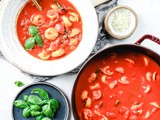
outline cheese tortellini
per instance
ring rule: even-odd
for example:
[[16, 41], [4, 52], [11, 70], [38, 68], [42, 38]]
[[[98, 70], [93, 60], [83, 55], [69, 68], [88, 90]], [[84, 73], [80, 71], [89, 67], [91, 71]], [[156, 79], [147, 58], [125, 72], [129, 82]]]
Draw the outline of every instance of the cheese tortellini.
[[70, 21], [74, 22], [78, 22], [79, 20], [79, 19], [78, 15], [74, 12], [69, 12], [70, 16], [70, 18], [69, 16]]
[[62, 56], [65, 52], [66, 51], [62, 48], [59, 48], [59, 49], [53, 52], [52, 51], [52, 55], [51, 53], [52, 57], [58, 57]]
[[71, 32], [68, 36], [69, 37], [73, 37], [79, 34], [80, 32], [81, 31], [77, 28], [73, 28]]
[[45, 32], [45, 37], [49, 40], [54, 40], [58, 37], [58, 33], [56, 29], [53, 27], [48, 28]]
[[46, 60], [50, 58], [50, 54], [48, 54], [44, 49], [43, 51], [38, 54], [38, 55], [42, 60]]
[[62, 19], [65, 26], [67, 28], [71, 27], [72, 25], [71, 21], [69, 20], [67, 16], [62, 16]]
[[55, 4], [53, 4], [49, 7], [53, 8], [53, 9], [56, 13], [58, 10], [58, 6]]
[[68, 45], [70, 46], [74, 46], [74, 45], [78, 44], [78, 40], [76, 36], [75, 38], [70, 39], [70, 41]]
[[48, 10], [47, 15], [47, 17], [51, 19], [51, 20], [58, 19], [59, 18], [59, 14], [57, 13], [52, 9], [53, 10]]
[[43, 16], [38, 14], [34, 14], [36, 15], [32, 15], [30, 19], [31, 23], [38, 26], [44, 24], [45, 20]]

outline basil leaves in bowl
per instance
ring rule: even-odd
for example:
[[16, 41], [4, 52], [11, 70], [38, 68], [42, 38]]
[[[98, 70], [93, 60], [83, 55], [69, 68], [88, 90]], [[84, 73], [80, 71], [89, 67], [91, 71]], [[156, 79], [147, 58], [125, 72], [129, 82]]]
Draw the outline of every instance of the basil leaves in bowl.
[[43, 82], [44, 83], [39, 82], [30, 85], [24, 88], [16, 97], [13, 102], [13, 119], [16, 120], [57, 120], [67, 120], [69, 116], [69, 106], [68, 101], [66, 97], [62, 91], [57, 87], [51, 84]]

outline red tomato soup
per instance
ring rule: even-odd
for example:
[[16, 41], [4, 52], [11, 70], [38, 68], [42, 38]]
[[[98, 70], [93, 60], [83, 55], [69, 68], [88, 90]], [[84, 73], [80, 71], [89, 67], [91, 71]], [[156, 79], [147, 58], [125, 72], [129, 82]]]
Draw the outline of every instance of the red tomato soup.
[[76, 108], [79, 116], [81, 120], [159, 120], [160, 114], [160, 68], [158, 64], [150, 58], [144, 54], [140, 53], [130, 52], [119, 52], [115, 53], [112, 53], [106, 56], [101, 57], [92, 61], [84, 69], [84, 70], [80, 76], [77, 84], [76, 93], [75, 91]]
[[42, 11], [40, 11], [34, 6], [32, 2], [28, 2], [20, 12], [18, 17], [17, 24], [17, 33], [20, 43], [29, 54], [37, 58], [44, 60], [55, 60], [64, 57], [69, 54], [76, 49], [79, 44], [81, 40], [82, 34], [82, 23], [80, 15], [75, 7], [67, 0], [56, 0], [54, 3], [53, 0], [42, 0], [38, 3], [42, 6]]

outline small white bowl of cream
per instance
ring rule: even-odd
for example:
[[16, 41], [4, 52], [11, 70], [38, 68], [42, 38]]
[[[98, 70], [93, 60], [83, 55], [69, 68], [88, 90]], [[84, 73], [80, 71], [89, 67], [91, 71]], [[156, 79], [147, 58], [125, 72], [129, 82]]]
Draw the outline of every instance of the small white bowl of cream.
[[106, 16], [106, 17], [104, 21], [106, 31], [113, 37], [119, 39], [123, 39], [127, 38], [132, 35], [136, 28], [138, 23], [138, 19], [136, 14], [134, 10], [127, 6], [122, 5], [118, 5], [120, 6], [117, 6], [111, 9]]

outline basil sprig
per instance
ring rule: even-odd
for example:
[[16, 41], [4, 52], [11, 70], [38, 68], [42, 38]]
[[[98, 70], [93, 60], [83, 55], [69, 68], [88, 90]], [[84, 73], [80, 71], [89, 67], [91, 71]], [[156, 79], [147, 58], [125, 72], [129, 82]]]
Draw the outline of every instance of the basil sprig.
[[41, 37], [37, 34], [35, 37], [35, 41], [41, 48], [43, 45], [43, 43]]
[[35, 26], [29, 26], [28, 30], [30, 35], [32, 36], [26, 40], [24, 44], [24, 48], [27, 50], [33, 49], [32, 48], [36, 45], [34, 44], [38, 44], [41, 48], [43, 46], [43, 42], [41, 38], [38, 33], [38, 28]]
[[18, 87], [20, 87], [24, 86], [24, 83], [20, 81], [15, 81], [15, 85]]
[[33, 36], [37, 36], [36, 35], [38, 32], [38, 28], [35, 26], [29, 26], [29, 30], [28, 28], [30, 34]]
[[43, 89], [39, 88], [36, 88], [31, 91], [31, 95], [27, 96], [29, 95], [23, 95], [23, 100], [15, 100], [14, 102], [14, 106], [19, 108], [23, 109], [22, 113], [25, 118], [30, 117], [28, 116], [36, 117], [36, 120], [51, 120], [54, 116], [56, 112], [59, 107], [59, 103], [56, 99], [50, 98], [48, 92]]

